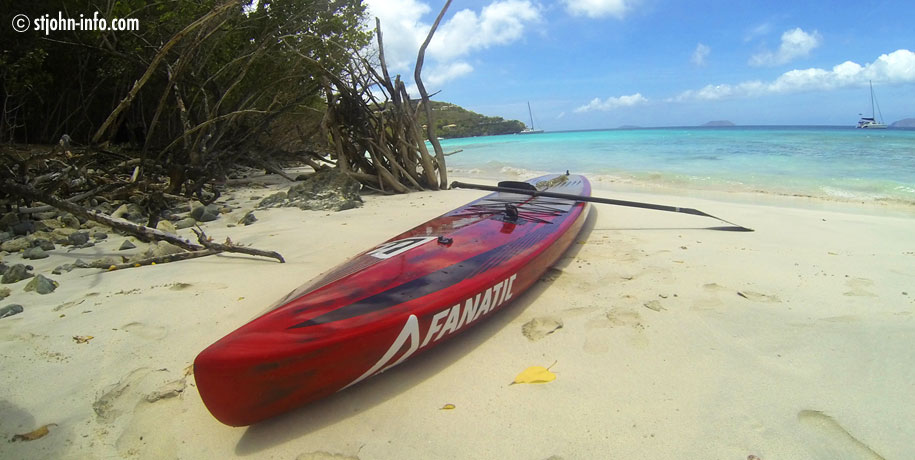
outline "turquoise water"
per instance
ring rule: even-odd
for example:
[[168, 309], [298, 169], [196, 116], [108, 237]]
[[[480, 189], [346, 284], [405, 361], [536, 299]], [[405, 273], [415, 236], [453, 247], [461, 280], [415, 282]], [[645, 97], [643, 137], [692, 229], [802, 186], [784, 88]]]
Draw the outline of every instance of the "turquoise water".
[[915, 206], [915, 130], [890, 129], [877, 131], [842, 127], [728, 127], [724, 128], [667, 128], [546, 133], [535, 135], [512, 135], [442, 140], [442, 146], [446, 153], [457, 150], [463, 151], [447, 157], [448, 168], [458, 174], [498, 175], [569, 171], [601, 180], [647, 186], [673, 187], [684, 191], [699, 190], [754, 192], [794, 196], [808, 196], [832, 200], [863, 202], [888, 202]]

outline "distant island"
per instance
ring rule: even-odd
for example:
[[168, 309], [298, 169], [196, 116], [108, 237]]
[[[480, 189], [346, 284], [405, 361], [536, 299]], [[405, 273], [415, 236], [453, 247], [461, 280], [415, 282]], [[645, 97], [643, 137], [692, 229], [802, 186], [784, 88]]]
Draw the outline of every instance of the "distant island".
[[736, 125], [730, 121], [724, 120], [717, 120], [715, 121], [710, 121], [705, 123], [699, 126], [706, 127], [731, 127]]
[[430, 101], [436, 128], [436, 135], [443, 138], [452, 138], [512, 134], [520, 132], [526, 128], [523, 122], [516, 120], [506, 120], [501, 117], [489, 117], [465, 109], [457, 105], [445, 102]]
[[907, 118], [895, 122], [890, 125], [890, 127], [899, 128], [915, 128], [915, 118]]

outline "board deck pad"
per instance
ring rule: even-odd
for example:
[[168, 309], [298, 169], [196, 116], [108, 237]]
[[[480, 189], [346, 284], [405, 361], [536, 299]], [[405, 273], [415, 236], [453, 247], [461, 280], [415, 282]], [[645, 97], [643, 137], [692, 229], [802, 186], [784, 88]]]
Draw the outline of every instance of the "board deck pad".
[[[570, 245], [585, 222], [588, 207], [586, 202], [501, 192], [482, 197], [367, 250], [284, 297], [269, 311], [224, 337], [200, 353], [194, 363], [195, 378], [200, 395], [210, 412], [221, 422], [235, 427], [249, 425], [350, 387], [444, 341], [492, 315], [536, 282]], [[529, 180], [538, 190], [578, 195], [590, 196], [590, 183], [582, 176], [553, 174]]]

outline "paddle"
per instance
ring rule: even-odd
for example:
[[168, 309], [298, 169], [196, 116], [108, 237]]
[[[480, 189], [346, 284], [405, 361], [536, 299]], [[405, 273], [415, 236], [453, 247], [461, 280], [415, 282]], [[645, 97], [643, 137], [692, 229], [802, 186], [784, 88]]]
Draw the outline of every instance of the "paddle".
[[451, 188], [463, 188], [530, 195], [590, 202], [655, 210], [681, 213], [712, 218], [728, 224], [731, 227], [713, 227], [714, 230], [729, 231], [750, 232], [754, 230], [711, 215], [696, 209], [620, 200], [543, 191], [539, 191], [531, 184], [526, 182], [506, 181], [499, 182], [497, 186], [464, 183], [456, 181], [451, 183]]

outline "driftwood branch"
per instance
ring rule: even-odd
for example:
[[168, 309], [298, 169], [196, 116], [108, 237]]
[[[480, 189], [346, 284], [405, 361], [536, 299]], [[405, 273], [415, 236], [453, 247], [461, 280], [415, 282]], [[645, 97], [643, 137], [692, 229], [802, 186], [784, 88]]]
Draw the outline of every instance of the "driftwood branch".
[[198, 242], [209, 250], [220, 252], [231, 252], [278, 259], [279, 263], [285, 263], [284, 259], [279, 253], [272, 251], [265, 251], [236, 245], [227, 239], [227, 243], [223, 244], [215, 243], [205, 234], [203, 230], [198, 228], [192, 229], [198, 238]]
[[427, 136], [434, 149], [436, 165], [439, 172], [440, 182], [439, 186], [443, 189], [448, 189], [447, 172], [445, 168], [445, 157], [441, 146], [437, 138], [434, 121], [433, 121], [429, 95], [425, 88], [421, 78], [421, 72], [424, 60], [424, 55], [427, 48], [444, 15], [452, 1], [448, 0], [443, 7], [436, 19], [419, 51], [414, 72], [414, 80], [420, 93], [426, 116], [427, 124]]
[[131, 262], [121, 264], [113, 265], [107, 269], [111, 271], [157, 264], [161, 264], [171, 262], [203, 257], [218, 254], [219, 251], [211, 249], [201, 249], [203, 250], [180, 252], [157, 257], [153, 257]]

